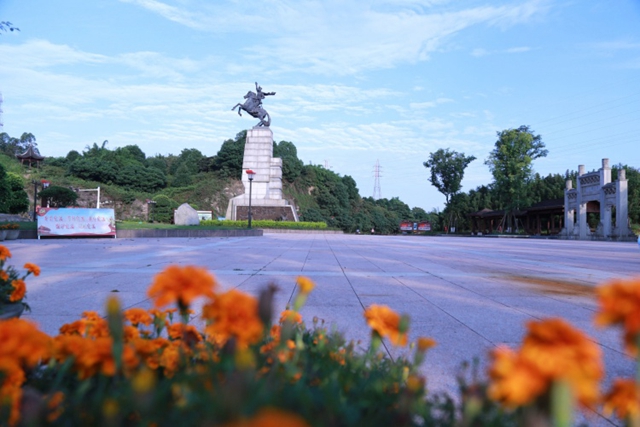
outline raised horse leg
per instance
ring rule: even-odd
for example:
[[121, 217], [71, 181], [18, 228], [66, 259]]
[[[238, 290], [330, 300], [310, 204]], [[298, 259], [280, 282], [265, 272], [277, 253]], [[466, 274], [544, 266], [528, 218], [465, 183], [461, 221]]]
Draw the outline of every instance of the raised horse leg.
[[238, 112], [239, 116], [242, 116], [241, 111], [244, 108], [243, 105], [244, 104], [238, 103], [230, 110], [235, 111], [236, 108], [238, 108]]

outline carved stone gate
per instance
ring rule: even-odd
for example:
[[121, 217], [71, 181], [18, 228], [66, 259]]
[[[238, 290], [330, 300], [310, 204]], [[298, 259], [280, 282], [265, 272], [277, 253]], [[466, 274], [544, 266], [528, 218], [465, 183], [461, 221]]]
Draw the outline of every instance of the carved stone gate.
[[[585, 165], [579, 165], [577, 181], [577, 188], [573, 189], [571, 180], [566, 181], [564, 202], [565, 206], [564, 213], [564, 227], [560, 235], [568, 239], [585, 240], [618, 240], [631, 241], [636, 239], [628, 224], [628, 184], [626, 178], [626, 173], [624, 169], [618, 170], [618, 180], [611, 183], [611, 169], [609, 165], [609, 159], [602, 159], [602, 166], [598, 171], [585, 173]], [[600, 207], [600, 221], [595, 231], [591, 230], [587, 221], [587, 205], [596, 201]], [[612, 214], [615, 208], [615, 224], [613, 224]]]

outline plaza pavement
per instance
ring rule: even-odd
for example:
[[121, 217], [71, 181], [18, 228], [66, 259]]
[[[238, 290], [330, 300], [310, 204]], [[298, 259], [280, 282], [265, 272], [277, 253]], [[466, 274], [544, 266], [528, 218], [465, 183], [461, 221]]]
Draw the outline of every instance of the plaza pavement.
[[[298, 274], [311, 278], [317, 284], [301, 314], [309, 325], [315, 316], [343, 331], [349, 339], [360, 340], [363, 348], [369, 345], [370, 332], [363, 317], [363, 309], [372, 304], [384, 304], [411, 317], [410, 340], [423, 336], [434, 338], [439, 344], [428, 353], [422, 369], [427, 377], [429, 390], [456, 393], [455, 375], [461, 363], [479, 357], [485, 367], [487, 351], [499, 344], [520, 345], [526, 321], [560, 315], [591, 336], [602, 347], [607, 373], [607, 384], [613, 377], [634, 376], [634, 362], [623, 353], [620, 331], [595, 329], [592, 322], [596, 307], [593, 292], [594, 287], [612, 278], [626, 278], [640, 275], [640, 251], [636, 243], [451, 237], [337, 235], [312, 234], [266, 234], [262, 237], [213, 238], [22, 240], [3, 242], [12, 252], [10, 263], [20, 268], [27, 261], [41, 266], [42, 275], [27, 280], [27, 300], [33, 311], [23, 317], [35, 320], [46, 333], [55, 334], [62, 324], [76, 320], [84, 310], [103, 311], [106, 298], [116, 292], [125, 307], [149, 307], [150, 303], [145, 293], [154, 276], [170, 264], [203, 266], [213, 272], [224, 289], [236, 288], [254, 295], [269, 283], [277, 283], [276, 310], [282, 310], [292, 299]], [[395, 358], [407, 350], [385, 343], [385, 351]], [[608, 421], [596, 415], [586, 421], [591, 425], [610, 425]]]

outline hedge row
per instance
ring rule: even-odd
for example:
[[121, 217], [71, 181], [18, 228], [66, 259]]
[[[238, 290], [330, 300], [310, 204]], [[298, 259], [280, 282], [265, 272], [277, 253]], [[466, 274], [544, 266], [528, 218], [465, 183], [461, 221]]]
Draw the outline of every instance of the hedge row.
[[[259, 228], [293, 229], [327, 229], [327, 226], [325, 222], [302, 222], [286, 221], [264, 220], [252, 220], [252, 227]], [[229, 220], [219, 221], [221, 220], [204, 220], [200, 222], [200, 226], [247, 228], [248, 226], [248, 221], [244, 220], [233, 221]]]

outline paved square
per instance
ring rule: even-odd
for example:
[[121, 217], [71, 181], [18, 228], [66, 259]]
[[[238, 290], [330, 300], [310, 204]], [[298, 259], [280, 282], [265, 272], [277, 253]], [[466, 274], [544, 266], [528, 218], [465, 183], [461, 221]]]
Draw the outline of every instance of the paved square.
[[[309, 325], [314, 316], [334, 325], [352, 339], [361, 340], [363, 348], [368, 346], [370, 332], [362, 316], [364, 308], [372, 304], [384, 304], [411, 317], [410, 340], [423, 336], [433, 337], [439, 344], [429, 353], [423, 368], [431, 390], [455, 392], [455, 375], [461, 362], [479, 356], [484, 363], [487, 351], [499, 343], [518, 345], [523, 335], [525, 321], [560, 315], [590, 335], [603, 348], [608, 378], [634, 375], [634, 362], [623, 353], [619, 331], [597, 329], [591, 324], [596, 307], [592, 292], [595, 286], [613, 278], [625, 278], [640, 275], [640, 252], [637, 243], [588, 242], [523, 239], [397, 236], [365, 236], [322, 234], [266, 234], [262, 237], [232, 238], [210, 238], [31, 240], [3, 242], [12, 252], [10, 264], [20, 267], [26, 262], [34, 262], [42, 268], [42, 276], [27, 280], [27, 300], [33, 311], [23, 317], [34, 319], [44, 331], [54, 335], [62, 324], [76, 320], [85, 309], [103, 312], [104, 300], [115, 291], [126, 307], [150, 307], [145, 291], [155, 275], [170, 264], [203, 266], [213, 272], [224, 289], [236, 288], [254, 295], [271, 281], [281, 288], [276, 295], [277, 310], [285, 309], [295, 289], [295, 278], [299, 275], [309, 276], [317, 285], [301, 313]], [[386, 349], [393, 358], [407, 350], [387, 345]], [[593, 425], [607, 422], [600, 419], [589, 421]]]

